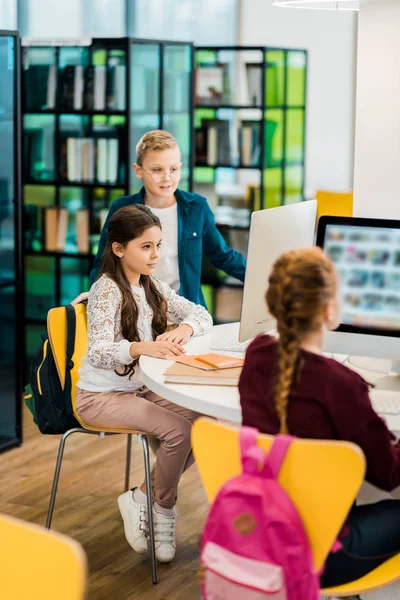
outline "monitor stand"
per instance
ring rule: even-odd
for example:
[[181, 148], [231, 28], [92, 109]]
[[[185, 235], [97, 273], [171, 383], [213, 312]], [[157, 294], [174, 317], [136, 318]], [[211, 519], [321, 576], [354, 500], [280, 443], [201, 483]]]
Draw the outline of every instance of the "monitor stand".
[[350, 357], [348, 362], [357, 369], [374, 372], [375, 373], [382, 373], [383, 377], [377, 379], [374, 383], [376, 389], [383, 390], [400, 392], [400, 360], [395, 360], [391, 361], [386, 359], [376, 359], [364, 357]]

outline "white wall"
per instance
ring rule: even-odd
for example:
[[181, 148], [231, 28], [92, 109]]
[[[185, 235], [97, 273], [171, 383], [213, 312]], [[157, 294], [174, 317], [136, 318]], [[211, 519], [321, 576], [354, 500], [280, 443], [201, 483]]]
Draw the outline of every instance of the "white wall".
[[311, 198], [317, 189], [330, 189], [340, 191], [348, 191], [353, 185], [355, 81], [357, 29], [357, 18], [356, 13], [345, 11], [300, 10], [279, 8], [272, 6], [272, 0], [241, 0], [241, 12], [239, 26], [239, 43], [243, 45], [265, 45], [301, 48], [307, 49], [309, 61], [307, 111], [306, 176], [305, 195]]
[[400, 0], [362, 0], [359, 25], [359, 52], [357, 79], [357, 102], [354, 213], [358, 216], [400, 219], [400, 110], [399, 106], [400, 88]]

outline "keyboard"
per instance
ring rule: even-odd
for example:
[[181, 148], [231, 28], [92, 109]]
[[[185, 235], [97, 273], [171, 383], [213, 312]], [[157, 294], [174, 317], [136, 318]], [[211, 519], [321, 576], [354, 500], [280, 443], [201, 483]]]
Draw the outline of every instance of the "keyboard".
[[371, 399], [374, 410], [379, 414], [390, 414], [395, 415], [400, 414], [400, 398], [385, 398], [373, 398]]
[[245, 352], [245, 351], [252, 340], [248, 340], [244, 342], [240, 342], [234, 337], [225, 337], [224, 339], [216, 340], [212, 340], [210, 347], [211, 350], [223, 351], [240, 352]]

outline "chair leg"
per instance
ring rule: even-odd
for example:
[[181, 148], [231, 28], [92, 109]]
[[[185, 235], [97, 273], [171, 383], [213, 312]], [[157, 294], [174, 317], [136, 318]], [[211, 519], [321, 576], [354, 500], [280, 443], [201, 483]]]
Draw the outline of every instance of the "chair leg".
[[149, 523], [150, 551], [152, 567], [152, 578], [153, 584], [158, 584], [157, 573], [157, 565], [155, 549], [154, 525], [153, 518], [152, 493], [151, 481], [150, 458], [148, 439], [144, 434], [140, 436], [143, 448], [145, 468], [145, 477], [147, 493], [148, 521]]
[[128, 434], [127, 437], [127, 445], [126, 460], [125, 481], [125, 486], [124, 490], [125, 492], [129, 490], [130, 474], [131, 458], [132, 436], [132, 434]]
[[57, 458], [51, 493], [46, 523], [46, 528], [50, 530], [58, 486], [58, 485], [63, 456], [66, 441], [69, 436], [74, 433], [85, 433], [94, 434], [98, 435], [98, 433], [89, 431], [82, 428], [75, 428], [69, 430], [62, 435], [60, 442]]

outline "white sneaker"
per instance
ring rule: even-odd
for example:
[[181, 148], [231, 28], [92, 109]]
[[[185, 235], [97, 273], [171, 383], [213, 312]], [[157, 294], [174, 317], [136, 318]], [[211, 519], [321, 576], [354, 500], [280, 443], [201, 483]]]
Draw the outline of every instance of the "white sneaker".
[[156, 509], [153, 510], [154, 522], [155, 541], [156, 557], [160, 562], [167, 563], [173, 560], [176, 552], [175, 530], [176, 526], [176, 512], [174, 507], [174, 513], [172, 516], [168, 516], [158, 513]]
[[132, 490], [129, 490], [118, 497], [118, 505], [123, 520], [126, 539], [130, 545], [137, 553], [142, 554], [146, 553], [148, 550], [148, 542], [147, 538], [148, 532], [148, 517], [147, 504], [139, 504], [134, 501], [132, 495]]

